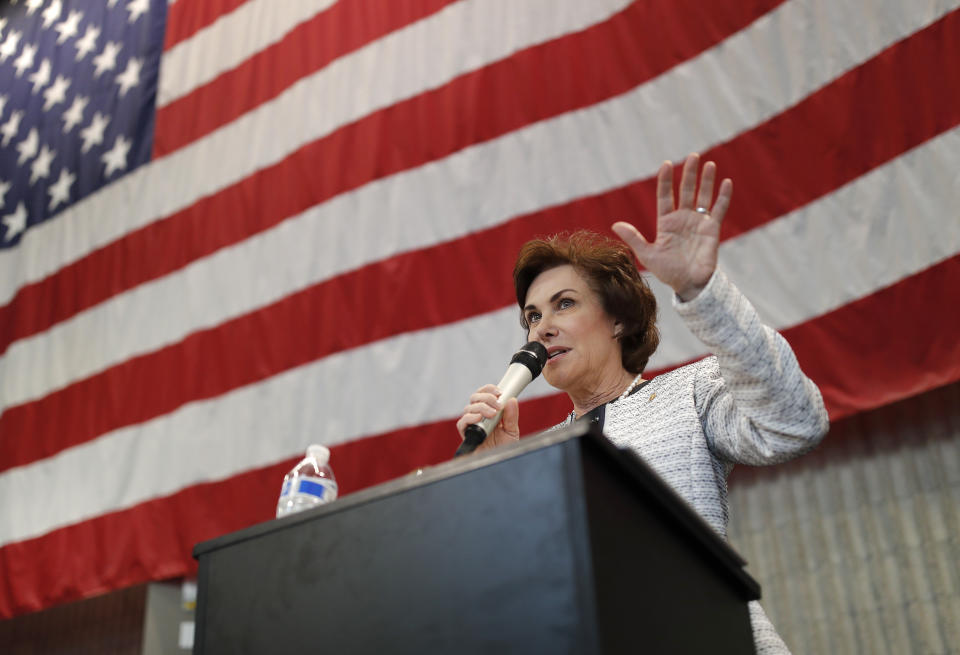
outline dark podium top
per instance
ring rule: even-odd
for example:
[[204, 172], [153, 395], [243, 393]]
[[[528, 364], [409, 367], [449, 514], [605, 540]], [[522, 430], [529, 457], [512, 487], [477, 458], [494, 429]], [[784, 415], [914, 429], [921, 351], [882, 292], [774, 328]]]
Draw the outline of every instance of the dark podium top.
[[318, 508], [198, 544], [193, 551], [199, 562], [195, 647], [196, 654], [305, 652], [356, 653], [655, 653], [754, 653], [746, 601], [759, 598], [759, 586], [743, 569], [745, 562], [635, 454], [617, 449], [589, 424], [576, 424], [567, 429], [524, 439], [515, 444], [452, 461], [354, 494]]

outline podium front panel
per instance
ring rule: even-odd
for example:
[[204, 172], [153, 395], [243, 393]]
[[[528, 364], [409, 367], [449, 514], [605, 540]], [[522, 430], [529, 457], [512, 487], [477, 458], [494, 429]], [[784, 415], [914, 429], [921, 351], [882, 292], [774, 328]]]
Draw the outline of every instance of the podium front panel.
[[350, 495], [325, 506], [199, 544], [194, 552], [200, 561], [195, 653], [199, 655], [298, 652], [387, 653], [577, 653], [701, 653], [708, 649], [730, 654], [754, 652], [746, 601], [759, 596], [759, 586], [742, 570], [743, 560], [634, 454], [619, 451], [591, 426], [577, 425], [568, 430], [544, 435], [428, 469], [422, 476], [410, 476]]
[[317, 652], [362, 653], [595, 653], [591, 608], [583, 606], [589, 575], [584, 530], [570, 531], [570, 516], [582, 512], [582, 492], [568, 489], [569, 477], [563, 474], [564, 449], [559, 447], [507, 460], [434, 483], [415, 487], [345, 511], [331, 511], [294, 525], [281, 525], [258, 536], [201, 557], [202, 585], [217, 590], [216, 600], [203, 609], [204, 633], [195, 652], [207, 654], [279, 653], [309, 645]]

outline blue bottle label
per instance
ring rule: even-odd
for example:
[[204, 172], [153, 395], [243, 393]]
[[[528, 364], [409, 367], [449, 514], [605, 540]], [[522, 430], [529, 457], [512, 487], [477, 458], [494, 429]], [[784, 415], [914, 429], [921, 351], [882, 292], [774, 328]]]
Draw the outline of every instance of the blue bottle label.
[[314, 477], [303, 476], [284, 481], [281, 493], [281, 497], [307, 495], [321, 499], [326, 499], [330, 492], [330, 487], [335, 487], [335, 483], [324, 478]]
[[322, 499], [326, 491], [325, 485], [306, 478], [301, 478], [300, 480], [299, 489], [300, 493], [308, 494]]

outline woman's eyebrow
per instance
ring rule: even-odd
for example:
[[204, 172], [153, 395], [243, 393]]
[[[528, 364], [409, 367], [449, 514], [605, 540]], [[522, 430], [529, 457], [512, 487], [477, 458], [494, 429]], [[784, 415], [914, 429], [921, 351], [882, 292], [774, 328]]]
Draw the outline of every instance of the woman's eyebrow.
[[[559, 297], [565, 293], [570, 292], [576, 293], [576, 289], [567, 288], [556, 292], [549, 300], [548, 302], [551, 303], [555, 302]], [[536, 305], [531, 303], [524, 307], [524, 311], [532, 309], [536, 309]]]

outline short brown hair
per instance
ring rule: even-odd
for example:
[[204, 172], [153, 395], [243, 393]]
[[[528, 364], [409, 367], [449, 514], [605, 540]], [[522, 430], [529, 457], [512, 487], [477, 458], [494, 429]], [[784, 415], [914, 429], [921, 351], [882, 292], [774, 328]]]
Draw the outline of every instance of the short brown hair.
[[571, 234], [561, 233], [548, 238], [531, 240], [522, 246], [518, 254], [513, 273], [516, 296], [521, 312], [520, 321], [523, 328], [529, 332], [529, 326], [523, 311], [528, 290], [534, 279], [544, 271], [563, 265], [572, 265], [599, 297], [605, 312], [621, 325], [619, 336], [624, 370], [634, 374], [641, 374], [659, 343], [659, 332], [656, 326], [656, 299], [635, 265], [633, 253], [623, 242], [588, 231], [578, 231]]

